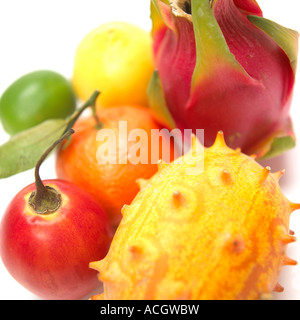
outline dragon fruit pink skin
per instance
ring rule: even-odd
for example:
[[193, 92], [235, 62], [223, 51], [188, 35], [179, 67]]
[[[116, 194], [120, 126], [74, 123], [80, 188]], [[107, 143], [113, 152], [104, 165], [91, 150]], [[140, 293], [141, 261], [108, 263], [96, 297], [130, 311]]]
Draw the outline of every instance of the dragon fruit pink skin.
[[241, 148], [245, 154], [255, 153], [258, 158], [275, 156], [296, 145], [289, 113], [291, 104], [297, 64], [298, 46], [298, 33], [277, 24], [262, 17], [261, 10], [255, 0], [176, 0], [172, 1], [162, 0], [152, 0], [151, 13], [153, 24], [153, 47], [156, 69], [149, 87], [149, 98], [150, 104], [159, 119], [170, 126], [182, 129], [205, 129], [205, 146], [211, 146], [218, 131], [222, 130], [227, 138], [227, 144], [232, 148]]

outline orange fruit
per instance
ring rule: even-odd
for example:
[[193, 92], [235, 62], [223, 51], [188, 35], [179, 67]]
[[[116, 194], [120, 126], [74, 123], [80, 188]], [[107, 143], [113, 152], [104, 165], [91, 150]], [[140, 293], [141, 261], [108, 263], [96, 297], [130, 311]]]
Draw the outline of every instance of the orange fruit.
[[[56, 170], [58, 178], [67, 180], [76, 184], [87, 191], [97, 199], [107, 212], [113, 225], [117, 226], [121, 219], [121, 209], [126, 204], [130, 204], [133, 199], [139, 190], [138, 179], [147, 179], [157, 172], [157, 159], [151, 162], [151, 151], [156, 150], [151, 145], [151, 129], [161, 130], [160, 125], [156, 122], [149, 109], [139, 105], [131, 106], [118, 106], [109, 108], [101, 109], [97, 111], [99, 118], [103, 125], [102, 129], [96, 129], [94, 116], [83, 117], [78, 120], [74, 126], [75, 133], [72, 137], [71, 141], [65, 148], [64, 144], [58, 151], [56, 161]], [[130, 141], [126, 142], [127, 138], [132, 138], [131, 134], [140, 131], [131, 131], [135, 129], [142, 129], [144, 139], [140, 138], [139, 142]], [[115, 141], [109, 139], [108, 137], [100, 139], [101, 134], [111, 133], [115, 137]], [[170, 161], [174, 158], [172, 140], [171, 147]], [[163, 156], [161, 147], [157, 152], [159, 159]], [[144, 155], [143, 161], [137, 162], [137, 157]], [[164, 136], [162, 141], [167, 141], [168, 137]], [[163, 160], [169, 162], [166, 155]], [[127, 130], [119, 129], [126, 126]], [[114, 151], [114, 142], [116, 142], [116, 147]], [[118, 156], [121, 155], [121, 164]], [[137, 148], [139, 143], [142, 148]], [[143, 180], [139, 180], [140, 185]], [[127, 163], [125, 162], [127, 154]]]

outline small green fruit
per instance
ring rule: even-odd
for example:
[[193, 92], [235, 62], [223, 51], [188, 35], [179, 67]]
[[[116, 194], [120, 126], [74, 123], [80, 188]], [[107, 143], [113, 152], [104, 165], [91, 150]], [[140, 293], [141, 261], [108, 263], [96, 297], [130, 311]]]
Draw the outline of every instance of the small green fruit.
[[12, 135], [37, 125], [48, 119], [66, 118], [75, 111], [76, 103], [76, 99], [69, 81], [56, 72], [47, 70], [39, 70], [27, 74], [19, 78], [8, 87], [3, 94], [0, 100], [0, 116], [4, 130], [8, 133]]

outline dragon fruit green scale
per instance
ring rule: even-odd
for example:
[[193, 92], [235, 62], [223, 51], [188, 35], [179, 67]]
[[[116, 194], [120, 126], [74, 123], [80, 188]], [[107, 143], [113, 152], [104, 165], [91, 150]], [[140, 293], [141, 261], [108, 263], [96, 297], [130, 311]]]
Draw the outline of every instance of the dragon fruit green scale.
[[291, 105], [297, 67], [298, 45], [298, 32], [282, 26], [263, 17], [262, 11], [255, 0], [173, 0], [152, 0], [151, 7], [153, 46], [155, 69], [148, 91], [150, 105], [159, 120], [170, 127], [176, 127], [182, 129], [205, 129], [205, 146], [211, 146], [218, 131], [222, 130], [227, 138], [226, 143], [232, 148], [241, 148], [245, 154], [256, 154], [259, 159], [275, 156], [295, 146], [295, 138], [291, 119], [289, 114]]

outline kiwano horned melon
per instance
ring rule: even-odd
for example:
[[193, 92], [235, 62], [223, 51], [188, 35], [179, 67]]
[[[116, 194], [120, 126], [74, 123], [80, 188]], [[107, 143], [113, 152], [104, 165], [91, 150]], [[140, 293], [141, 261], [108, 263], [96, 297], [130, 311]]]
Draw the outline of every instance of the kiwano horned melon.
[[[166, 299], [245, 300], [270, 298], [272, 291], [281, 291], [282, 287], [277, 282], [281, 270], [284, 265], [293, 265], [297, 262], [285, 256], [286, 245], [296, 240], [289, 228], [290, 213], [300, 208], [300, 205], [292, 203], [282, 194], [278, 181], [284, 172], [271, 173], [270, 168], [264, 168], [257, 163], [254, 158], [232, 149], [225, 144], [223, 133], [219, 132], [213, 146], [195, 153], [200, 144], [194, 136], [191, 150], [186, 155], [170, 164], [160, 163], [158, 172], [149, 180], [140, 181], [141, 189], [132, 204], [123, 208], [123, 218], [116, 232], [107, 256], [101, 261], [91, 262], [90, 267], [99, 271], [99, 278], [104, 284], [104, 293], [91, 299], [161, 300]], [[187, 169], [192, 168], [201, 156], [204, 161], [203, 173], [187, 174]]]

